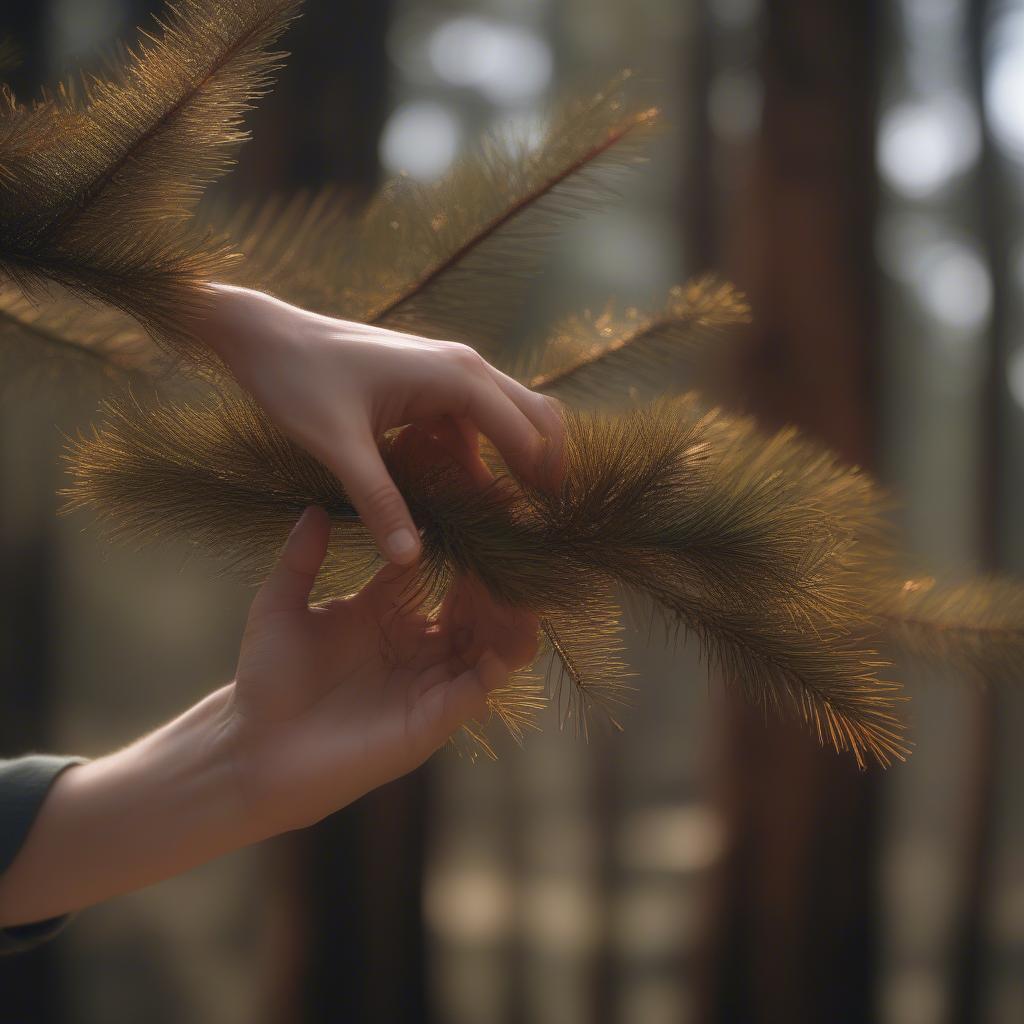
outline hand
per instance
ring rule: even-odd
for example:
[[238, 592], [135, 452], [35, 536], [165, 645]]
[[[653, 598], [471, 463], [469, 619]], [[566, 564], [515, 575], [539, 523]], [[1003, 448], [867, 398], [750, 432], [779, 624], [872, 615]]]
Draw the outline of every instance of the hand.
[[484, 591], [465, 580], [449, 597], [438, 623], [431, 623], [409, 604], [410, 573], [388, 565], [356, 596], [309, 608], [309, 593], [326, 551], [330, 526], [325, 512], [313, 507], [305, 512], [286, 544], [279, 563], [253, 603], [243, 640], [227, 729], [234, 746], [244, 796], [257, 829], [266, 835], [311, 824], [374, 788], [417, 767], [465, 721], [487, 717], [487, 693], [507, 680], [510, 670], [529, 663], [536, 654], [537, 620], [525, 613], [497, 608]]
[[309, 313], [256, 291], [213, 284], [214, 310], [199, 328], [202, 336], [283, 431], [326, 465], [340, 480], [385, 557], [397, 564], [411, 564], [419, 555], [420, 541], [407, 507], [380, 458], [376, 439], [389, 429], [412, 423], [446, 423], [439, 435], [448, 439], [452, 455], [465, 466], [478, 461], [478, 431], [488, 437], [513, 472], [537, 487], [555, 486], [561, 475], [563, 425], [554, 401], [529, 390], [491, 366], [466, 345], [427, 339]]
[[389, 565], [356, 596], [310, 609], [307, 597], [328, 545], [329, 523], [321, 509], [308, 509], [292, 532], [279, 562], [254, 601], [242, 644], [236, 682], [211, 694], [177, 718], [115, 753], [66, 770], [54, 783], [15, 861], [0, 876], [0, 927], [42, 920], [157, 882], [254, 841], [315, 822], [372, 789], [417, 767], [465, 721], [486, 716], [487, 692], [506, 681], [511, 668], [528, 663], [536, 653], [536, 621], [529, 615], [495, 607], [486, 594], [465, 581], [454, 589], [436, 625], [408, 607], [408, 574]]

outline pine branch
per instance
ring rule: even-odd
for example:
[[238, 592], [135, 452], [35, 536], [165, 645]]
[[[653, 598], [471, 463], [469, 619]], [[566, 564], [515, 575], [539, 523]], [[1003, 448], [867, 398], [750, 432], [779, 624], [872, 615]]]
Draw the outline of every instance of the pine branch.
[[[622, 95], [627, 72], [584, 103], [573, 104], [552, 118], [543, 140], [537, 145], [488, 137], [442, 181], [427, 185], [402, 177], [388, 183], [349, 229], [342, 211], [330, 215], [338, 227], [333, 240], [322, 230], [312, 251], [295, 251], [290, 281], [273, 287], [288, 300], [297, 294], [320, 312], [409, 332], [463, 341], [494, 358], [519, 312], [529, 281], [543, 265], [550, 242], [565, 220], [587, 209], [606, 196], [617, 171], [640, 160], [640, 148], [656, 120], [656, 110], [630, 107]], [[300, 202], [270, 216], [244, 249], [255, 253], [268, 233], [287, 236], [289, 225], [302, 225], [310, 208]], [[276, 268], [265, 262], [261, 274], [275, 280]]]
[[[580, 596], [604, 594], [618, 584], [642, 595], [691, 632], [726, 677], [764, 707], [794, 709], [827, 743], [885, 763], [905, 753], [892, 712], [899, 698], [876, 674], [881, 664], [870, 642], [877, 628], [858, 570], [882, 531], [873, 489], [864, 478], [787, 433], [762, 440], [748, 423], [701, 412], [692, 399], [618, 418], [569, 414], [567, 483], [557, 498], [500, 485], [482, 492], [467, 488], [456, 467], [406, 465], [385, 441], [385, 458], [423, 535], [420, 593], [433, 594], [453, 575], [473, 574], [499, 602], [528, 609], [553, 624], [557, 644], [601, 659], [599, 641], [614, 653], [614, 639]], [[332, 516], [336, 534], [319, 584], [322, 595], [350, 590], [372, 571], [372, 546], [347, 497], [327, 470], [276, 431], [247, 400], [226, 395], [211, 406], [165, 405], [147, 411], [111, 404], [106, 424], [72, 444], [69, 508], [92, 507], [115, 534], [144, 540], [179, 533], [248, 579], [262, 578], [302, 507], [318, 503]]]
[[1008, 579], [985, 578], [953, 583], [942, 583], [929, 576], [907, 580], [891, 588], [882, 602], [881, 614], [889, 635], [911, 656], [950, 666], [973, 677], [992, 682], [1008, 681], [1019, 682], [1024, 675], [1024, 585]]
[[136, 321], [109, 307], [85, 303], [69, 292], [51, 287], [37, 301], [12, 284], [0, 284], [0, 350], [4, 357], [4, 374], [8, 383], [19, 376], [18, 367], [46, 368], [65, 374], [72, 365], [89, 366], [103, 375], [124, 384], [140, 374], [157, 375], [163, 362], [159, 351]]
[[548, 683], [558, 707], [560, 725], [588, 738], [591, 718], [597, 713], [615, 729], [621, 731], [623, 727], [616, 716], [620, 708], [627, 705], [632, 687], [625, 681], [634, 675], [623, 659], [623, 633], [620, 610], [609, 594], [581, 594], [577, 607], [571, 612], [554, 609], [541, 620], [541, 631], [553, 655]]
[[[565, 220], [593, 206], [609, 192], [615, 172], [639, 160], [641, 148], [655, 121], [657, 111], [628, 106], [623, 94], [626, 72], [586, 102], [573, 104], [553, 116], [543, 140], [537, 145], [487, 137], [442, 180], [427, 186], [402, 177], [388, 183], [360, 216], [353, 215], [348, 198], [334, 194], [302, 196], [236, 217], [225, 229], [248, 257], [236, 276], [247, 284], [267, 285], [289, 301], [344, 318], [465, 342], [494, 358], [499, 355], [532, 277], [541, 269], [552, 239]], [[287, 242], [295, 236], [305, 239], [301, 245]]]
[[45, 280], [108, 303], [129, 314], [159, 336], [187, 342], [189, 316], [202, 309], [202, 283], [220, 276], [235, 258], [225, 241], [189, 230], [188, 223], [205, 186], [229, 168], [235, 148], [243, 139], [242, 118], [254, 99], [265, 92], [281, 56], [269, 51], [298, 10], [298, 0], [182, 0], [159, 25], [161, 36], [145, 35], [115, 76], [84, 81], [81, 96], [66, 86], [32, 106], [22, 106], [8, 96], [0, 118], [0, 271], [28, 292]]
[[[655, 111], [628, 107], [622, 93], [627, 73], [586, 102], [570, 106], [553, 118], [543, 143], [529, 148], [488, 139], [443, 181], [426, 187], [402, 178], [387, 185], [361, 217], [354, 214], [350, 197], [332, 190], [280, 200], [225, 216], [215, 209], [206, 211], [196, 226], [160, 221], [168, 236], [167, 273], [187, 269], [181, 286], [189, 288], [214, 277], [269, 290], [299, 305], [347, 318], [462, 340], [497, 358], [531, 279], [543, 264], [549, 244], [564, 221], [606, 197], [616, 171], [640, 160], [640, 149], [655, 121]], [[168, 331], [170, 315], [191, 308], [180, 296], [144, 320], [150, 329]], [[159, 288], [168, 282], [125, 268], [123, 287]], [[103, 290], [111, 279], [110, 267], [96, 286], [77, 285], [112, 302], [117, 298]], [[17, 108], [22, 120], [53, 117], [53, 103], [36, 110]], [[51, 129], [25, 127], [15, 135], [23, 138]], [[141, 302], [118, 304], [137, 315]], [[0, 166], [5, 164], [5, 147], [0, 143]]]
[[734, 325], [749, 322], [749, 306], [731, 285], [706, 276], [672, 289], [664, 309], [645, 315], [632, 306], [619, 313], [610, 303], [598, 317], [588, 311], [571, 317], [557, 327], [543, 345], [517, 368], [514, 375], [533, 389], [578, 406], [606, 408], [626, 406], [678, 393], [688, 386], [694, 359], [706, 345]]
[[343, 266], [355, 258], [353, 247], [358, 224], [353, 197], [335, 188], [325, 188], [315, 192], [301, 192], [289, 197], [279, 197], [260, 204], [245, 205], [232, 212], [212, 207], [200, 210], [200, 220], [212, 231], [230, 238], [244, 259], [230, 271], [227, 280], [240, 285], [272, 292], [301, 307], [325, 313], [344, 310], [348, 301]]

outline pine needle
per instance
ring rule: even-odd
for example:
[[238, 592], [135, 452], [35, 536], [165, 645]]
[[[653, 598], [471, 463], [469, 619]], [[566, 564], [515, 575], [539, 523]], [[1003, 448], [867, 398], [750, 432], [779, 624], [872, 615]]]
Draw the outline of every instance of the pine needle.
[[498, 755], [489, 733], [489, 727], [494, 723], [500, 724], [518, 746], [524, 745], [527, 732], [539, 731], [538, 714], [546, 708], [547, 704], [543, 686], [530, 670], [514, 673], [507, 684], [492, 691], [487, 696], [487, 715], [484, 721], [471, 721], [466, 723], [449, 740], [445, 746], [473, 762], [482, 757], [497, 761]]
[[881, 614], [891, 637], [911, 656], [954, 667], [971, 677], [991, 682], [1020, 682], [1024, 677], [1024, 585], [1008, 579], [986, 578], [955, 582], [940, 582], [930, 576], [906, 580], [891, 589], [883, 600]]
[[[589, 599], [620, 585], [641, 595], [692, 634], [723, 675], [763, 707], [800, 713], [821, 740], [884, 763], [905, 755], [893, 709], [899, 699], [894, 686], [877, 678], [882, 664], [869, 640], [876, 632], [858, 572], [860, 545], [874, 544], [880, 521], [869, 482], [788, 433], [761, 440], [749, 423], [703, 412], [690, 399], [620, 417], [568, 414], [568, 480], [557, 497], [498, 484], [481, 493], [462, 483], [456, 467], [405, 466], [386, 440], [382, 451], [424, 537], [420, 593], [434, 595], [446, 580], [464, 572], [475, 576], [499, 602], [529, 609], [549, 624], [548, 636], [583, 696], [614, 694], [606, 669], [617, 648], [610, 621], [601, 621]], [[161, 405], [146, 411], [125, 402], [109, 404], [106, 423], [71, 444], [69, 508], [92, 507], [115, 534], [143, 541], [174, 533], [218, 558], [226, 569], [254, 581], [265, 575], [296, 517], [309, 503], [323, 506], [334, 521], [334, 539], [317, 593], [348, 592], [372, 572], [373, 546], [340, 485], [325, 468], [277, 432], [248, 399], [225, 395], [209, 406]], [[576, 650], [591, 659], [592, 680], [582, 679]]]
[[243, 139], [242, 118], [254, 98], [265, 92], [281, 56], [269, 50], [298, 10], [298, 0], [182, 0], [159, 25], [160, 37], [146, 33], [115, 76], [86, 79], [80, 89], [66, 86], [28, 107], [6, 95], [0, 118], [0, 270], [26, 292], [38, 289], [41, 282], [53, 282], [129, 313], [157, 335], [187, 343], [189, 317], [202, 308], [201, 285], [220, 276], [235, 258], [225, 241], [188, 230], [188, 221], [205, 186], [230, 168], [234, 150]]
[[212, 206], [200, 210], [200, 219], [210, 230], [228, 237], [245, 259], [231, 269], [226, 279], [232, 283], [273, 293], [298, 306], [326, 314], [345, 310], [350, 301], [343, 268], [355, 258], [354, 248], [358, 216], [352, 196], [339, 189], [328, 187], [314, 192], [300, 192], [289, 197], [279, 197], [257, 204], [246, 204], [232, 212]]
[[545, 687], [531, 672], [520, 672], [513, 675], [507, 684], [490, 692], [488, 696], [488, 707], [490, 715], [500, 722], [518, 745], [523, 745], [527, 731], [539, 731], [538, 714], [546, 708]]
[[689, 385], [694, 359], [704, 347], [734, 325], [750, 322], [749, 306], [732, 286], [709, 276], [672, 288], [664, 308], [648, 315], [631, 306], [620, 312], [611, 303], [596, 317], [588, 311], [568, 318], [515, 371], [515, 376], [532, 388], [574, 405], [595, 408], [626, 407], [684, 391]]
[[37, 301], [12, 284], [0, 284], [0, 348], [4, 355], [4, 380], [8, 386], [15, 382], [24, 384], [27, 371], [67, 376], [75, 366], [87, 367], [122, 385], [143, 374], [152, 375], [159, 373], [164, 361], [149, 337], [136, 321], [111, 307], [81, 301], [76, 295], [52, 286]]

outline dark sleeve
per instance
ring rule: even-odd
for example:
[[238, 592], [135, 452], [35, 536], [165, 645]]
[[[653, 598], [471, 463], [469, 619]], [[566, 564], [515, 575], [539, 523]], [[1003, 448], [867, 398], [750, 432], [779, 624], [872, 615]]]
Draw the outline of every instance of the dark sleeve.
[[[13, 760], [0, 760], [0, 873], [6, 871], [17, 855], [53, 782], [61, 772], [72, 765], [83, 762], [81, 758], [49, 755], [30, 755]], [[36, 923], [27, 924], [0, 930], [0, 954], [18, 952], [29, 949], [55, 935], [67, 923], [67, 915]]]

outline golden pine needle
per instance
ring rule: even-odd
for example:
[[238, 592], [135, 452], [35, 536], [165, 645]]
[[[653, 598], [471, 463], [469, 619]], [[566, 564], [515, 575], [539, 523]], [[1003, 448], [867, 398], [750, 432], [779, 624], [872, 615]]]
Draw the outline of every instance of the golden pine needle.
[[0, 271], [27, 292], [47, 281], [101, 300], [130, 314], [160, 336], [187, 341], [189, 317], [202, 307], [202, 284], [219, 277], [235, 258], [225, 241], [190, 231], [188, 222], [205, 185], [228, 170], [235, 147], [246, 137], [240, 123], [253, 98], [265, 91], [281, 56], [269, 50], [299, 9], [298, 0], [182, 0], [159, 25], [160, 37], [145, 33], [114, 77], [85, 79], [80, 90], [65, 86], [32, 106], [23, 106], [7, 94], [0, 115]]
[[631, 306], [620, 312], [611, 303], [598, 315], [576, 314], [557, 326], [538, 351], [529, 355], [515, 371], [515, 376], [532, 388], [574, 405], [602, 408], [627, 406], [686, 390], [695, 360], [706, 344], [734, 325], [750, 322], [750, 309], [741, 295], [729, 284], [707, 276], [673, 288], [663, 309], [647, 314]]
[[29, 297], [16, 285], [0, 282], [0, 347], [4, 354], [4, 376], [7, 382], [24, 382], [24, 375], [28, 370], [68, 374], [75, 365], [90, 366], [112, 380], [123, 383], [140, 375], [157, 375], [166, 362], [148, 335], [134, 319], [108, 306], [84, 302], [72, 293], [51, 285], [44, 295]]
[[[349, 221], [346, 202], [321, 197], [287, 202], [247, 228], [243, 251], [254, 254], [297, 231], [315, 235], [308, 247], [291, 247], [282, 257], [283, 276], [272, 259], [261, 256], [252, 280], [269, 282], [285, 299], [302, 302], [323, 313], [400, 330], [465, 342], [493, 359], [501, 353], [532, 277], [539, 271], [561, 224], [604, 199], [618, 171], [642, 159], [642, 147], [657, 120], [657, 110], [627, 101], [625, 87], [630, 77], [627, 71], [583, 102], [568, 103], [552, 114], [540, 144], [487, 136], [440, 181], [424, 185], [402, 175], [386, 184], [360, 215]], [[313, 205], [328, 216], [332, 229], [310, 224]]]
[[886, 590], [880, 602], [880, 613], [888, 628], [888, 634], [903, 650], [915, 657], [943, 664], [985, 681], [995, 682], [1006, 681], [1017, 683], [1024, 677], [1024, 587], [1017, 581], [993, 577], [951, 582], [928, 577], [905, 579]]
[[488, 706], [490, 714], [498, 719], [517, 744], [523, 744], [527, 731], [536, 731], [540, 729], [537, 719], [538, 714], [546, 708], [545, 687], [532, 673], [522, 672], [514, 675], [507, 684], [490, 692], [488, 696]]

